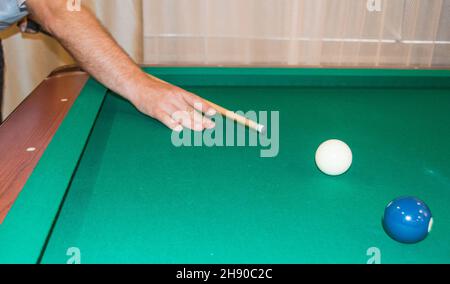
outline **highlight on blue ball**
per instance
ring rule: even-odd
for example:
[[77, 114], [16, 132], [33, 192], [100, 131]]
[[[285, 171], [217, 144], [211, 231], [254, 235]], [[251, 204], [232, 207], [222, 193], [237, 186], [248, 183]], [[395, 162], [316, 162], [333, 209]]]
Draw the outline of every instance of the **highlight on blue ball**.
[[386, 232], [390, 237], [399, 242], [410, 244], [419, 242], [425, 239], [432, 228], [433, 224], [433, 218], [430, 210], [426, 204], [421, 200], [415, 197], [399, 197], [390, 202], [385, 209], [383, 219], [383, 226]]

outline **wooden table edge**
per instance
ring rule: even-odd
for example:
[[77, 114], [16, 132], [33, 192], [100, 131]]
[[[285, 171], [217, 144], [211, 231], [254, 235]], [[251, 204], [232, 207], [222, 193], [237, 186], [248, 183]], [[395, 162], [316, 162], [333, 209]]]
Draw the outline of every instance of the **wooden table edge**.
[[89, 78], [88, 74], [76, 67], [72, 66], [55, 70], [42, 82], [27, 97], [0, 126], [0, 172], [0, 224], [2, 223], [12, 205], [24, 186], [59, 127], [69, 111]]

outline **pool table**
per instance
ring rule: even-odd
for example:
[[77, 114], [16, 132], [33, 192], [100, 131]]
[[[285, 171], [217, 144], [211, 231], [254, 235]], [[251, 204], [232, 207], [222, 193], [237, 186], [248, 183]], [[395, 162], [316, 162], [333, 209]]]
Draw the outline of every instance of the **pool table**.
[[[155, 263], [212, 264], [343, 263], [450, 263], [450, 70], [437, 70], [293, 68], [146, 67], [144, 71], [184, 88], [233, 111], [268, 111], [269, 118], [278, 113], [279, 121], [268, 119], [266, 134], [257, 134], [257, 139], [279, 137], [278, 150], [273, 157], [262, 157], [261, 153], [268, 145], [212, 146], [174, 146], [171, 131], [158, 122], [138, 112], [134, 107], [80, 70], [61, 70], [48, 77], [0, 127], [0, 263], [68, 263], [76, 251], [80, 263]], [[391, 239], [383, 230], [382, 219], [385, 206], [398, 196], [415, 196], [425, 201], [433, 212], [434, 226], [427, 238], [418, 244], [402, 244]], [[319, 143], [332, 138], [341, 139], [351, 147], [354, 156], [352, 168], [344, 175], [333, 177], [321, 173], [315, 165], [314, 156]], [[224, 121], [248, 137], [255, 134], [250, 129]], [[199, 135], [231, 135], [223, 130], [207, 130]], [[198, 135], [185, 130], [182, 135]]]

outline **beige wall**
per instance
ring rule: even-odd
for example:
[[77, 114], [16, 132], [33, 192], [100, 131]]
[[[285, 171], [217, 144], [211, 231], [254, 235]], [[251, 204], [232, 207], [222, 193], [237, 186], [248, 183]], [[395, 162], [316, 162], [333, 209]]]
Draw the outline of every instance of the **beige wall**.
[[16, 28], [8, 30], [8, 37], [3, 40], [5, 55], [5, 64], [6, 68], [5, 77], [5, 85], [3, 103], [3, 116], [6, 117], [37, 85], [40, 82], [55, 68], [62, 65], [71, 63], [73, 59], [53, 40], [41, 35], [31, 36], [24, 36], [16, 31]]

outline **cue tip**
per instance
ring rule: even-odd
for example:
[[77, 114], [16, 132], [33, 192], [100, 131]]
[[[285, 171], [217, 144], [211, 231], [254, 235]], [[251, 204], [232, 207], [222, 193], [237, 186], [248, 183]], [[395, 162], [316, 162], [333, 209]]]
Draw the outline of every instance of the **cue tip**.
[[267, 133], [267, 129], [266, 126], [265, 126], [261, 124], [260, 123], [257, 127], [257, 132], [259, 132], [261, 134], [265, 135]]

